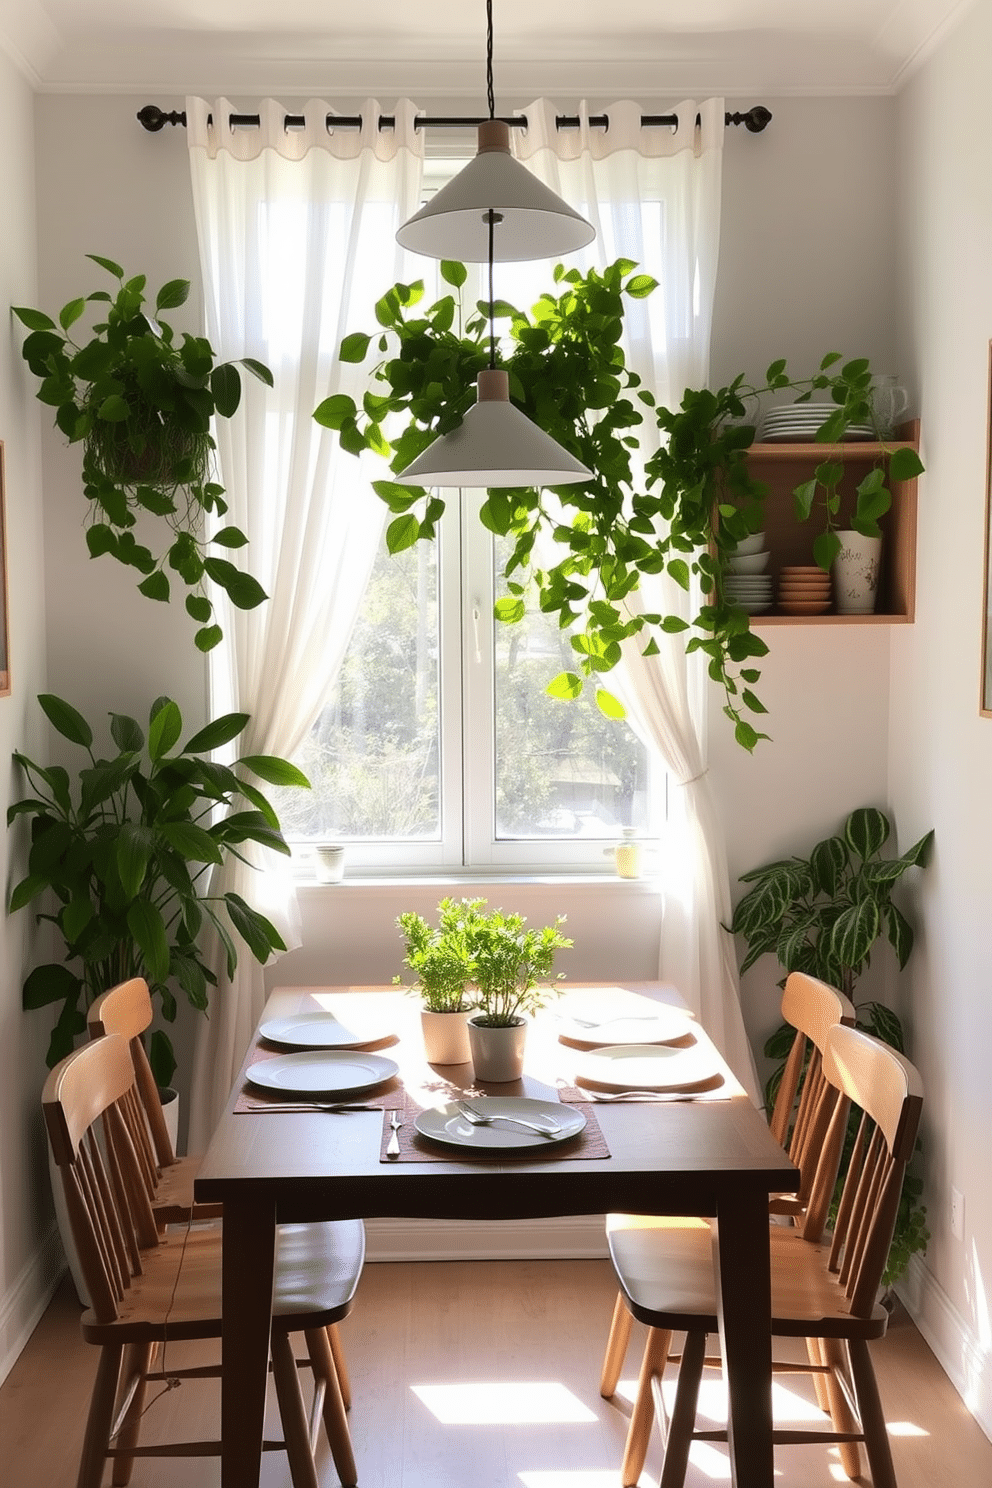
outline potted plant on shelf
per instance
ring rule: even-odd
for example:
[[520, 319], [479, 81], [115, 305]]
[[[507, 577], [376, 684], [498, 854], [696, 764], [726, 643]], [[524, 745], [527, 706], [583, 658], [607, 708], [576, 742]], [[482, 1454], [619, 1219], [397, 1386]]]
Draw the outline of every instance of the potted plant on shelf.
[[[86, 540], [91, 557], [108, 554], [142, 574], [138, 590], [152, 600], [169, 601], [173, 578], [187, 585], [186, 611], [200, 626], [193, 639], [204, 653], [223, 639], [204, 583], [208, 579], [225, 589], [236, 608], [252, 609], [267, 597], [256, 580], [221, 554], [244, 546], [248, 538], [233, 524], [223, 527], [206, 540], [202, 531], [205, 514], [225, 515], [224, 489], [212, 479], [212, 417], [232, 418], [241, 400], [240, 365], [271, 387], [273, 375], [263, 363], [250, 357], [219, 364], [207, 338], [184, 333], [179, 341], [161, 313], [184, 305], [191, 287], [186, 279], [171, 280], [158, 291], [152, 308], [145, 309], [146, 275], [126, 278], [123, 268], [108, 258], [86, 255], [119, 281], [115, 296], [103, 289], [67, 302], [56, 320], [36, 309], [15, 306], [13, 312], [30, 331], [20, 350], [40, 384], [36, 397], [55, 409], [55, 423], [70, 443], [82, 442], [84, 494], [90, 502]], [[139, 518], [144, 531], [156, 519], [165, 525], [165, 546], [157, 556], [134, 535]], [[80, 337], [81, 320], [90, 304], [105, 306], [105, 318]]]
[[422, 1003], [421, 1016], [426, 1055], [429, 1062], [441, 1064], [464, 1064], [471, 1058], [467, 1022], [475, 1004], [470, 988], [475, 969], [465, 921], [468, 914], [476, 915], [484, 900], [456, 901], [445, 897], [438, 906], [439, 924], [434, 928], [417, 912], [405, 912], [398, 917], [397, 924], [404, 936], [406, 949], [404, 963], [416, 974], [417, 981], [413, 991], [418, 994]]
[[[528, 314], [497, 300], [494, 317], [508, 325], [499, 362], [508, 371], [512, 401], [593, 472], [591, 481], [545, 490], [491, 489], [480, 514], [486, 527], [514, 543], [505, 571], [510, 592], [496, 603], [496, 619], [513, 624], [524, 617], [530, 570], [535, 602], [570, 632], [575, 665], [549, 681], [550, 695], [573, 699], [592, 680], [598, 704], [608, 716], [623, 717], [623, 707], [600, 683], [621, 657], [621, 643], [634, 637], [647, 655], [657, 650], [656, 633], [686, 633], [686, 649], [703, 651], [740, 745], [752, 750], [761, 736], [746, 715], [766, 712], [754, 690], [766, 644], [750, 630], [748, 614], [727, 595], [724, 582], [738, 542], [763, 528], [765, 487], [749, 475], [746, 456], [756, 429], [743, 421], [764, 395], [793, 390], [801, 401], [819, 392], [837, 406], [815, 437], [824, 443], [840, 439], [848, 424], [870, 417], [871, 370], [866, 358], [847, 361], [830, 352], [811, 376], [794, 379], [779, 360], [754, 387], [741, 375], [720, 390], [688, 390], [675, 412], [660, 406], [627, 364], [621, 343], [626, 304], [653, 294], [657, 282], [624, 258], [602, 270], [553, 269], [560, 294], [545, 293]], [[357, 364], [378, 353], [361, 407], [346, 393], [323, 401], [313, 415], [351, 454], [371, 450], [388, 460], [395, 478], [372, 483], [393, 514], [386, 538], [393, 553], [434, 536], [445, 503], [437, 493], [402, 482], [402, 470], [436, 438], [457, 426], [473, 402], [476, 375], [488, 363], [488, 305], [466, 313], [461, 294], [467, 275], [463, 264], [443, 261], [440, 274], [452, 291], [425, 308], [423, 282], [393, 285], [375, 305], [377, 333], [352, 332], [341, 342], [341, 360]], [[795, 493], [797, 518], [809, 519], [821, 491], [824, 532], [816, 540], [817, 563], [828, 570], [836, 548], [841, 463], [824, 459]], [[690, 618], [651, 611], [634, 614], [623, 603], [646, 576], [665, 571], [685, 591], [697, 584], [701, 598]], [[890, 500], [882, 464], [861, 482], [853, 525], [875, 533]], [[915, 451], [900, 448], [889, 461], [890, 479], [907, 479], [923, 470]]]
[[[737, 905], [730, 928], [747, 942], [748, 949], [740, 968], [743, 974], [766, 952], [773, 954], [786, 973], [798, 969], [841, 989], [857, 1005], [857, 1025], [903, 1053], [903, 1027], [896, 1013], [878, 1000], [856, 1003], [856, 981], [869, 964], [877, 942], [884, 937], [895, 951], [900, 969], [906, 965], [914, 944], [913, 928], [891, 898], [894, 887], [910, 868], [926, 866], [934, 837], [932, 830], [896, 859], [881, 856], [892, 830], [887, 816], [875, 807], [860, 807], [849, 815], [840, 832], [816, 844], [808, 858], [791, 857], [741, 875], [741, 882], [752, 885]], [[888, 1287], [904, 1273], [912, 1253], [925, 1251], [929, 1236], [920, 1180], [911, 1174], [906, 1177], [884, 1281]], [[768, 1105], [772, 1105], [794, 1032], [783, 1024], [768, 1040], [763, 1053], [776, 1062], [765, 1091]]]
[[468, 1020], [471, 1055], [477, 1079], [497, 1083], [518, 1079], [522, 1072], [528, 1018], [552, 996], [556, 989], [540, 980], [550, 977], [558, 950], [572, 947], [572, 941], [561, 934], [564, 916], [559, 916], [553, 926], [525, 930], [525, 919], [519, 914], [505, 914], [500, 910], [482, 913], [486, 900], [476, 901], [465, 917], [465, 927], [474, 970], [476, 1010]]
[[[62, 764], [38, 765], [19, 752], [14, 755], [33, 792], [8, 808], [8, 825], [23, 816], [30, 821], [31, 839], [27, 875], [12, 889], [9, 912], [41, 900], [35, 919], [52, 924], [65, 947], [62, 960], [33, 968], [23, 986], [23, 1007], [60, 1006], [46, 1058], [50, 1068], [71, 1051], [76, 1036], [85, 1031], [87, 1009], [97, 994], [133, 976], [144, 976], [167, 1024], [176, 1018], [175, 984], [195, 1009], [208, 1010], [208, 987], [217, 982], [200, 949], [201, 930], [213, 925], [226, 953], [228, 973], [233, 974], [238, 954], [234, 938], [242, 940], [259, 963], [286, 946], [274, 926], [236, 893], [211, 894], [208, 881], [211, 871], [250, 842], [289, 855], [273, 808], [251, 777], [279, 786], [309, 786], [305, 776], [291, 763], [270, 755], [242, 756], [229, 767], [205, 757], [239, 737], [250, 717], [239, 712], [216, 719], [182, 744], [182, 718], [176, 702], [160, 697], [151, 707], [147, 735], [132, 717], [111, 713], [110, 731], [117, 753], [106, 759], [93, 753], [94, 730], [75, 708], [49, 693], [38, 701], [59, 735], [85, 751], [86, 760], [73, 779]], [[158, 1086], [169, 1086], [176, 1060], [166, 1032], [156, 1028], [151, 1037], [150, 1058]]]

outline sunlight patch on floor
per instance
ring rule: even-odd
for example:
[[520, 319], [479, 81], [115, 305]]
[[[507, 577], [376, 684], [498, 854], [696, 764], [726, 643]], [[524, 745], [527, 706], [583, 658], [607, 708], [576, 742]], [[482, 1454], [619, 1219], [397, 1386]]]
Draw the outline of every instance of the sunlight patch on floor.
[[909, 1421], [900, 1421], [898, 1422], [887, 1422], [887, 1431], [890, 1436], [905, 1437], [926, 1437], [930, 1435], [925, 1429]]
[[[617, 1488], [619, 1477], [617, 1467], [608, 1469], [546, 1470], [518, 1473], [518, 1479], [523, 1488]], [[650, 1474], [642, 1474], [638, 1481], [640, 1488], [657, 1488], [658, 1480]]]
[[412, 1391], [442, 1424], [498, 1425], [596, 1422], [597, 1417], [574, 1393], [562, 1384], [553, 1382], [530, 1382], [508, 1383], [486, 1381], [474, 1383], [411, 1386]]

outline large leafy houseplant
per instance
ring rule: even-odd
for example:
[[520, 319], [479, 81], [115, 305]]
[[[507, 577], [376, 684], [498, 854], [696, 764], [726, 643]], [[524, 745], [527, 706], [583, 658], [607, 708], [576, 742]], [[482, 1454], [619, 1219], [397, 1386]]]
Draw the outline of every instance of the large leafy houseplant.
[[[807, 858], [791, 857], [748, 872], [740, 880], [750, 886], [735, 910], [730, 929], [743, 937], [749, 947], [740, 968], [743, 974], [766, 952], [774, 955], [785, 972], [803, 971], [841, 989], [857, 1006], [857, 1025], [904, 1053], [902, 1022], [890, 1008], [876, 1000], [856, 1002], [856, 984], [880, 939], [887, 939], [903, 969], [913, 949], [914, 929], [892, 899], [894, 887], [911, 868], [926, 866], [935, 834], [931, 830], [898, 858], [881, 856], [892, 832], [886, 814], [874, 807], [859, 807], [848, 816], [840, 832], [817, 843]], [[920, 1179], [907, 1175], [885, 1278], [889, 1285], [903, 1273], [913, 1252], [925, 1250], [928, 1239]], [[764, 1053], [774, 1064], [765, 1095], [771, 1106], [795, 1030], [783, 1025], [766, 1042]]]
[[[825, 442], [839, 439], [848, 424], [871, 419], [871, 370], [865, 358], [847, 362], [830, 352], [811, 376], [795, 380], [779, 360], [755, 386], [741, 376], [719, 390], [689, 390], [675, 412], [660, 406], [627, 363], [621, 342], [626, 304], [653, 294], [657, 282], [623, 258], [601, 271], [554, 268], [557, 293], [544, 293], [528, 314], [501, 300], [490, 307], [506, 327], [497, 361], [508, 370], [512, 401], [593, 472], [592, 480], [548, 490], [490, 489], [480, 515], [486, 527], [513, 543], [505, 569], [509, 592], [496, 603], [496, 618], [511, 624], [523, 618], [529, 598], [571, 632], [574, 667], [550, 680], [549, 694], [572, 699], [592, 679], [598, 704], [608, 716], [623, 717], [621, 704], [600, 683], [620, 659], [622, 641], [635, 636], [647, 655], [657, 650], [657, 632], [686, 633], [686, 649], [704, 652], [740, 744], [751, 750], [761, 736], [746, 714], [765, 713], [754, 687], [760, 675], [754, 664], [768, 649], [723, 589], [729, 560], [738, 541], [762, 528], [765, 487], [749, 475], [746, 454], [756, 430], [745, 422], [747, 402], [791, 389], [801, 400], [821, 392], [837, 406], [816, 437]], [[423, 282], [393, 285], [374, 306], [379, 333], [352, 332], [341, 343], [341, 360], [356, 364], [376, 355], [361, 404], [343, 392], [324, 400], [315, 412], [316, 421], [336, 431], [344, 450], [378, 452], [397, 476], [432, 441], [458, 425], [474, 400], [476, 374], [489, 363], [489, 308], [484, 301], [467, 310], [461, 297], [468, 273], [460, 263], [442, 262], [440, 272], [451, 291], [425, 307]], [[394, 553], [435, 535], [445, 501], [399, 479], [375, 481], [374, 488], [393, 514], [386, 540]], [[820, 505], [824, 529], [816, 541], [816, 561], [828, 568], [835, 548], [842, 465], [825, 459], [795, 494], [797, 515], [804, 520]], [[624, 603], [645, 577], [663, 572], [700, 598], [690, 620], [648, 609], [635, 614]], [[881, 464], [860, 483], [853, 526], [874, 536], [891, 499]], [[913, 450], [898, 450], [890, 457], [890, 478], [906, 479], [922, 468]]]
[[[114, 295], [103, 289], [70, 300], [59, 312], [57, 322], [43, 311], [19, 306], [12, 311], [28, 329], [21, 353], [40, 383], [37, 398], [55, 409], [55, 423], [70, 443], [82, 442], [84, 493], [90, 504], [85, 538], [91, 558], [107, 554], [142, 574], [138, 591], [152, 600], [169, 601], [173, 579], [187, 585], [186, 611], [199, 626], [194, 638], [199, 650], [208, 651], [222, 639], [206, 589], [207, 579], [223, 588], [236, 608], [251, 609], [266, 599], [259, 582], [222, 555], [246, 544], [248, 538], [233, 524], [219, 528], [207, 541], [202, 532], [206, 515], [225, 515], [224, 488], [212, 480], [212, 417], [231, 418], [241, 404], [240, 365], [271, 387], [271, 371], [253, 357], [219, 363], [207, 338], [184, 333], [179, 340], [161, 313], [184, 305], [190, 289], [188, 280], [174, 279], [159, 288], [153, 305], [146, 308], [146, 275], [126, 278], [123, 268], [108, 258], [86, 255], [119, 281]], [[134, 534], [140, 518], [144, 532], [155, 519], [165, 525], [164, 546], [157, 555]], [[104, 318], [82, 331], [88, 305], [100, 307]]]
[[566, 918], [559, 915], [554, 924], [537, 929], [526, 927], [524, 917], [517, 913], [506, 914], [501, 910], [484, 913], [486, 900], [462, 901], [463, 920], [472, 959], [477, 1009], [472, 1022], [486, 1028], [504, 1028], [516, 1024], [523, 1015], [534, 1012], [545, 1003], [555, 990], [553, 985], [541, 985], [541, 979], [550, 977], [558, 950], [572, 947], [572, 941], [560, 932]]
[[[40, 900], [36, 918], [53, 924], [64, 946], [63, 960], [33, 968], [23, 986], [23, 1007], [60, 1006], [46, 1058], [50, 1067], [71, 1050], [75, 1037], [85, 1030], [87, 1007], [100, 992], [132, 976], [145, 976], [167, 1024], [176, 1017], [175, 983], [193, 1007], [205, 1011], [215, 977], [200, 949], [201, 931], [213, 925], [224, 948], [229, 976], [237, 964], [237, 937], [260, 963], [285, 946], [275, 927], [236, 893], [210, 894], [208, 880], [211, 871], [250, 842], [288, 855], [275, 812], [251, 777], [276, 785], [309, 785], [297, 767], [275, 756], [245, 755], [228, 767], [206, 757], [241, 735], [250, 717], [236, 712], [216, 719], [182, 743], [183, 720], [176, 702], [160, 697], [151, 707], [147, 735], [133, 718], [112, 712], [109, 729], [116, 751], [108, 759], [94, 753], [94, 731], [75, 707], [46, 693], [38, 701], [57, 733], [85, 752], [86, 761], [73, 778], [61, 763], [42, 766], [18, 751], [14, 757], [27, 778], [32, 793], [8, 807], [8, 824], [25, 815], [30, 821], [31, 837], [27, 875], [12, 889], [9, 912]], [[176, 1061], [166, 1032], [155, 1029], [149, 1051], [158, 1084], [168, 1085]]]

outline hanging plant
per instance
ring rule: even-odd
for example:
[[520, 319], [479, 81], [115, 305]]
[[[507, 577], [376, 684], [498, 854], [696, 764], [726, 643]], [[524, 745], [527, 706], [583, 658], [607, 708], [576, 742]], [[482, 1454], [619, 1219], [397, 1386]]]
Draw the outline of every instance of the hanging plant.
[[[237, 362], [218, 363], [208, 339], [184, 333], [179, 341], [160, 313], [184, 305], [190, 289], [188, 280], [171, 280], [158, 291], [152, 310], [145, 310], [145, 275], [125, 280], [123, 268], [105, 257], [86, 255], [119, 281], [115, 296], [102, 289], [66, 303], [56, 321], [40, 310], [14, 306], [14, 313], [30, 331], [20, 350], [40, 384], [36, 397], [56, 409], [55, 423], [70, 443], [83, 443], [83, 490], [90, 504], [85, 538], [91, 558], [108, 554], [143, 575], [137, 589], [150, 600], [170, 601], [173, 576], [187, 586], [186, 611], [200, 626], [194, 638], [198, 650], [209, 651], [223, 638], [205, 587], [207, 579], [222, 587], [237, 608], [252, 609], [267, 597], [258, 581], [210, 548], [228, 551], [245, 546], [248, 538], [233, 524], [220, 529], [207, 541], [202, 531], [205, 514], [225, 515], [224, 488], [210, 478], [215, 444], [209, 429], [213, 416], [232, 418], [240, 404], [242, 385]], [[166, 546], [157, 555], [134, 535], [139, 520], [159, 519], [166, 525]], [[81, 337], [79, 327], [90, 304], [106, 305], [105, 319]], [[271, 387], [273, 375], [265, 365], [252, 358], [241, 358], [240, 365]]]
[[[721, 686], [738, 743], [750, 751], [762, 737], [746, 715], [766, 712], [754, 690], [767, 644], [751, 631], [747, 614], [725, 596], [724, 577], [736, 542], [763, 527], [765, 486], [750, 476], [745, 456], [756, 431], [743, 421], [754, 398], [792, 388], [801, 401], [824, 389], [838, 406], [816, 437], [825, 443], [839, 439], [848, 424], [870, 418], [870, 364], [829, 354], [810, 378], [792, 379], [783, 360], [771, 364], [762, 383], [752, 386], [741, 375], [725, 388], [687, 391], [677, 412], [661, 407], [626, 361], [621, 342], [626, 301], [651, 295], [658, 283], [623, 258], [601, 271], [554, 268], [559, 294], [544, 293], [527, 314], [497, 299], [493, 315], [505, 324], [505, 349], [496, 361], [508, 371], [511, 399], [524, 413], [595, 473], [590, 481], [548, 489], [490, 489], [480, 515], [487, 528], [514, 544], [504, 571], [509, 592], [495, 603], [496, 619], [512, 624], [524, 618], [529, 594], [571, 634], [575, 666], [550, 680], [550, 695], [574, 699], [591, 680], [602, 712], [622, 718], [622, 704], [600, 683], [621, 659], [621, 642], [637, 635], [645, 656], [658, 652], [656, 633], [687, 633], [686, 650], [706, 653], [711, 677]], [[353, 454], [376, 451], [398, 476], [433, 440], [457, 427], [474, 401], [477, 373], [488, 365], [488, 303], [480, 301], [466, 314], [461, 294], [468, 272], [460, 263], [441, 262], [441, 276], [452, 291], [425, 308], [423, 282], [395, 284], [375, 305], [379, 335], [356, 332], [343, 339], [340, 360], [357, 364], [378, 353], [361, 406], [343, 392], [326, 399], [313, 414]], [[445, 500], [397, 478], [372, 483], [393, 514], [386, 540], [392, 553], [434, 536]], [[797, 516], [804, 521], [822, 504], [824, 529], [815, 542], [817, 563], [828, 569], [838, 545], [835, 531], [842, 466], [826, 459], [796, 494]], [[647, 575], [663, 573], [702, 597], [691, 619], [650, 611], [633, 615], [623, 603]], [[860, 483], [853, 526], [874, 536], [891, 499], [881, 465]], [[923, 469], [913, 451], [900, 449], [891, 455], [890, 478], [906, 479]], [[547, 561], [548, 543], [553, 539], [557, 561]]]

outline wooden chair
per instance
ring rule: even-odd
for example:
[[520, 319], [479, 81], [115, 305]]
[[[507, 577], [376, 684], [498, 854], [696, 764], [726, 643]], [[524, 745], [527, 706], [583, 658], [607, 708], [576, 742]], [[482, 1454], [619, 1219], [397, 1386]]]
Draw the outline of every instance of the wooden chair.
[[[770, 1226], [773, 1337], [817, 1338], [820, 1353], [810, 1364], [790, 1363], [775, 1367], [788, 1372], [810, 1372], [822, 1380], [829, 1398], [832, 1430], [774, 1430], [777, 1443], [839, 1443], [842, 1466], [849, 1479], [860, 1476], [859, 1442], [864, 1442], [874, 1488], [897, 1488], [886, 1427], [867, 1345], [885, 1333], [889, 1314], [877, 1299], [895, 1223], [906, 1166], [914, 1150], [922, 1105], [921, 1080], [911, 1064], [889, 1046], [854, 1028], [838, 1025], [829, 1031], [823, 1058], [823, 1075], [842, 1094], [834, 1108], [814, 1180], [804, 1229]], [[702, 1367], [715, 1361], [705, 1359], [706, 1336], [718, 1330], [710, 1228], [703, 1221], [675, 1220], [648, 1226], [620, 1216], [609, 1232], [611, 1255], [628, 1309], [650, 1328], [623, 1460], [622, 1484], [637, 1484], [656, 1412], [666, 1441], [661, 1488], [681, 1488], [692, 1440], [726, 1440], [726, 1431], [695, 1429], [696, 1403]], [[851, 1104], [863, 1113], [831, 1236], [809, 1216], [826, 1214], [834, 1192]], [[675, 1330], [686, 1331], [674, 1406], [669, 1425], [662, 1404], [661, 1381]]]
[[[192, 1187], [202, 1159], [200, 1155], [176, 1156], [163, 1115], [161, 1103], [142, 1037], [152, 1023], [154, 1011], [146, 979], [133, 978], [109, 989], [92, 1003], [86, 1020], [91, 1040], [115, 1033], [127, 1041], [135, 1073], [135, 1092], [122, 1106], [143, 1174], [156, 1223], [160, 1231], [170, 1224], [205, 1221], [222, 1218], [222, 1205], [195, 1203]], [[337, 1325], [328, 1328], [328, 1340], [345, 1406], [351, 1407], [351, 1388], [343, 1347]], [[312, 1230], [318, 1254], [332, 1242], [332, 1237], [324, 1232], [334, 1227], [324, 1224], [294, 1226], [298, 1245]]]
[[[829, 1029], [839, 1023], [854, 1025], [855, 1009], [849, 999], [833, 987], [804, 973], [794, 972], [787, 977], [781, 1005], [782, 1019], [796, 1031], [776, 1097], [770, 1121], [771, 1131], [801, 1171], [801, 1186], [797, 1193], [770, 1196], [770, 1213], [790, 1217], [800, 1227], [804, 1224], [817, 1161], [838, 1093], [823, 1076], [823, 1053]], [[600, 1393], [606, 1399], [615, 1393], [630, 1338], [633, 1321], [621, 1291], [617, 1296], [601, 1372]], [[623, 1223], [623, 1216], [608, 1216], [608, 1223]], [[815, 1223], [822, 1223], [823, 1216], [814, 1216]]]
[[[148, 1381], [220, 1375], [220, 1365], [177, 1370], [166, 1356], [158, 1370], [152, 1368], [160, 1348], [183, 1340], [221, 1338], [221, 1227], [213, 1226], [160, 1233], [148, 1200], [145, 1178], [122, 1104], [134, 1095], [135, 1076], [127, 1044], [113, 1034], [77, 1049], [50, 1073], [43, 1092], [44, 1113], [91, 1302], [82, 1319], [83, 1337], [101, 1349], [77, 1478], [78, 1488], [99, 1488], [106, 1458], [114, 1459], [113, 1483], [127, 1485], [137, 1456], [219, 1455], [220, 1441], [138, 1445]], [[359, 1222], [326, 1226], [326, 1247], [316, 1254], [313, 1233], [320, 1227], [282, 1226], [278, 1234], [272, 1322], [272, 1366], [285, 1439], [265, 1446], [287, 1451], [294, 1488], [318, 1488], [313, 1449], [322, 1419], [341, 1483], [352, 1486], [357, 1480], [346, 1414], [325, 1330], [350, 1312], [364, 1259], [364, 1231]], [[309, 1424], [289, 1335], [303, 1333], [314, 1375], [314, 1404]]]

